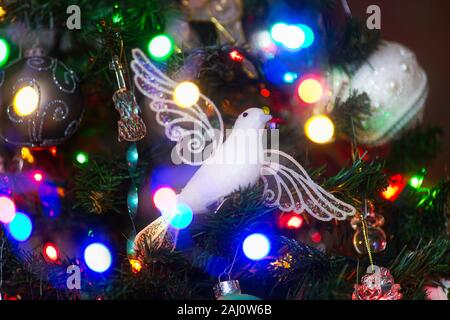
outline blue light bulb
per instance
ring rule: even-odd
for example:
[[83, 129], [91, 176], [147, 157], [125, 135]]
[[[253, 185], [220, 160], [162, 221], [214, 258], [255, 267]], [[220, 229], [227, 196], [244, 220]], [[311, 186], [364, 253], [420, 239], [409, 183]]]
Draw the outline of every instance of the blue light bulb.
[[162, 211], [162, 215], [171, 226], [176, 229], [183, 229], [189, 226], [193, 219], [193, 213], [191, 209], [188, 205], [182, 203], [178, 203], [175, 207], [167, 211]]
[[97, 242], [91, 244], [87, 246], [84, 252], [84, 259], [87, 266], [93, 271], [98, 273], [102, 273], [106, 271], [110, 268], [112, 261], [110, 250], [102, 243]]
[[296, 73], [292, 72], [286, 72], [283, 77], [283, 81], [286, 83], [292, 83], [297, 79], [298, 75]]
[[308, 25], [304, 24], [299, 24], [298, 27], [301, 28], [305, 35], [305, 39], [303, 45], [300, 47], [305, 48], [306, 48], [310, 47], [313, 43], [315, 39], [315, 36], [313, 31]]
[[259, 233], [255, 233], [250, 235], [244, 240], [243, 245], [243, 251], [247, 258], [254, 260], [260, 260], [264, 258], [269, 254], [271, 246], [269, 239], [264, 235]]
[[16, 214], [14, 218], [7, 226], [9, 233], [16, 241], [23, 242], [27, 240], [30, 236], [33, 228], [31, 220], [26, 214], [20, 212], [16, 212]]

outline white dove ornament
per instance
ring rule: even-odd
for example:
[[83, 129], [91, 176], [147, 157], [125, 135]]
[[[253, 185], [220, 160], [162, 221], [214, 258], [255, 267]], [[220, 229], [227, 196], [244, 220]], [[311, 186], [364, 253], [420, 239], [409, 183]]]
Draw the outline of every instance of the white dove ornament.
[[205, 213], [212, 204], [220, 202], [225, 197], [240, 187], [248, 187], [253, 185], [260, 179], [263, 163], [262, 159], [263, 153], [262, 135], [265, 125], [272, 117], [266, 114], [259, 108], [250, 108], [241, 114], [237, 119], [231, 133], [226, 139], [223, 144], [220, 144], [217, 149], [201, 166], [192, 177], [179, 195], [178, 202], [188, 204], [195, 214]]
[[[175, 151], [182, 163], [193, 165], [201, 165], [178, 196], [177, 201], [189, 206], [195, 215], [209, 211], [211, 203], [218, 203], [235, 190], [256, 184], [259, 179], [263, 179], [265, 200], [268, 206], [275, 206], [286, 212], [306, 212], [319, 220], [326, 221], [334, 219], [343, 220], [356, 213], [354, 207], [338, 199], [315, 183], [300, 164], [289, 155], [279, 150], [263, 148], [264, 127], [272, 117], [259, 108], [250, 108], [239, 115], [231, 132], [225, 140], [223, 120], [217, 108], [209, 98], [201, 94], [197, 103], [188, 108], [180, 108], [173, 100], [174, 91], [179, 84], [168, 77], [149, 61], [141, 50], [133, 49], [131, 67], [134, 72], [134, 81], [140, 92], [150, 100], [149, 108], [155, 112], [157, 122], [164, 127], [166, 136], [171, 140], [176, 142]], [[161, 217], [145, 228], [138, 234], [135, 241], [137, 245], [146, 240], [157, 246], [161, 245], [168, 227]], [[202, 155], [202, 157], [192, 157], [192, 153]], [[190, 153], [186, 156], [186, 146]], [[217, 120], [212, 122], [210, 118]]]

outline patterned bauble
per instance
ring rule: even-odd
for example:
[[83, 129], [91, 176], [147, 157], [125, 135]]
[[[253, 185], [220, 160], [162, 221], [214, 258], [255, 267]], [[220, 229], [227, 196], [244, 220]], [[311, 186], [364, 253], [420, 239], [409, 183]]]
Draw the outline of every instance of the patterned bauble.
[[[352, 91], [363, 92], [367, 93], [371, 101], [371, 116], [362, 123], [362, 128], [357, 128], [356, 133], [357, 142], [369, 146], [378, 146], [389, 142], [398, 136], [400, 132], [421, 120], [428, 91], [427, 76], [419, 64], [414, 53], [407, 48], [399, 44], [391, 42], [383, 42], [377, 51], [372, 54], [363, 65], [354, 72], [347, 74], [341, 68], [334, 68], [327, 73], [328, 93], [325, 100], [316, 107], [319, 111], [325, 110], [329, 112], [337, 98], [344, 102]], [[351, 65], [346, 69], [352, 69]]]
[[62, 143], [74, 134], [80, 123], [84, 111], [82, 106], [79, 86], [77, 77], [74, 72], [57, 59], [45, 56], [42, 50], [34, 49], [27, 52], [26, 57], [12, 64], [0, 72], [0, 135], [3, 140], [11, 144], [19, 146], [44, 147], [57, 145]]

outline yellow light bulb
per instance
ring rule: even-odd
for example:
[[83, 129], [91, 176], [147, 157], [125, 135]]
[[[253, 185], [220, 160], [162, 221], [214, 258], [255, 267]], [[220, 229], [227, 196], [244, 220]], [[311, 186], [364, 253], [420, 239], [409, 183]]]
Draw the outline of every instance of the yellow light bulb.
[[22, 147], [21, 150], [21, 155], [22, 159], [23, 159], [30, 163], [34, 163], [34, 158], [29, 148], [27, 147]]
[[328, 117], [324, 115], [315, 115], [308, 119], [304, 127], [306, 135], [313, 142], [321, 144], [329, 142], [332, 138], [334, 134], [334, 125], [332, 121]]
[[323, 90], [322, 86], [319, 81], [318, 81], [314, 79], [310, 78], [301, 82], [298, 88], [298, 94], [301, 100], [305, 102], [306, 103], [310, 104], [318, 102], [322, 97], [323, 95]]
[[39, 95], [38, 91], [34, 88], [30, 86], [25, 86], [19, 90], [16, 94], [14, 98], [13, 105], [14, 111], [20, 116], [26, 116], [31, 114], [37, 109], [39, 101]]
[[174, 91], [173, 98], [176, 104], [181, 107], [186, 108], [190, 107], [196, 104], [198, 101], [200, 97], [200, 93], [198, 88], [194, 83], [190, 82], [182, 82], [176, 87]]

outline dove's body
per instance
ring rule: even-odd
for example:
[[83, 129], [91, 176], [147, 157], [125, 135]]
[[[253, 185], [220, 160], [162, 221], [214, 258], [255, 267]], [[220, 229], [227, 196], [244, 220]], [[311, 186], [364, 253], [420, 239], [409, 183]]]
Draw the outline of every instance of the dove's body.
[[263, 163], [263, 146], [262, 142], [263, 132], [262, 130], [267, 122], [271, 117], [263, 113], [261, 109], [255, 108], [251, 108], [245, 113], [239, 117], [231, 133], [222, 145], [220, 145], [212, 157], [207, 160], [199, 169], [190, 180], [180, 194], [177, 202], [186, 204], [193, 210], [194, 214], [205, 213], [210, 205], [215, 203], [239, 188], [244, 188], [255, 184], [260, 177]]

